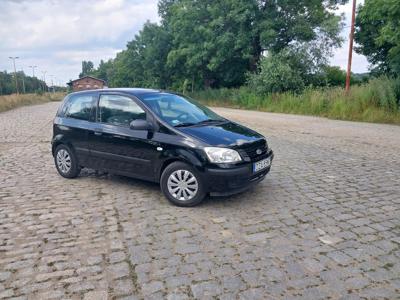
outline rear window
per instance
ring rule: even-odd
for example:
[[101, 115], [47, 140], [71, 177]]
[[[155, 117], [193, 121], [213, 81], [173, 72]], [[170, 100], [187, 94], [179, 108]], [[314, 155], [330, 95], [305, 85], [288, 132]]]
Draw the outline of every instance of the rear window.
[[67, 103], [64, 110], [63, 111], [64, 116], [66, 117], [83, 120], [89, 120], [91, 115], [91, 112], [93, 104], [93, 95], [75, 95], [70, 98]]

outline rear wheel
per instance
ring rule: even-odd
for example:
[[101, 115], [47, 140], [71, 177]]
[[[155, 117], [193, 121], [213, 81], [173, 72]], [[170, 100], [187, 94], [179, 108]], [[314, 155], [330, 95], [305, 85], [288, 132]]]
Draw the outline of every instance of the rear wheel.
[[62, 144], [62, 145], [57, 146], [57, 147], [54, 153], [54, 159], [57, 170], [60, 175], [66, 178], [74, 178], [78, 176], [80, 172], [80, 168], [77, 161], [76, 157], [73, 151], [67, 146]]
[[162, 191], [170, 202], [178, 206], [194, 206], [200, 203], [205, 197], [206, 193], [202, 179], [198, 171], [186, 163], [178, 162], [174, 162], [167, 166], [162, 174], [160, 183]]

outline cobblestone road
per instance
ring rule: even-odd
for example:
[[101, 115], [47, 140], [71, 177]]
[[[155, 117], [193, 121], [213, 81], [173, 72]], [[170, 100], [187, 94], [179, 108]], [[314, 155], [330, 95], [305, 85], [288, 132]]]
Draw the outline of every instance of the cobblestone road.
[[41, 105], [21, 108], [0, 114], [0, 299], [211, 299], [399, 299], [400, 291], [400, 127], [335, 121], [316, 118], [225, 109], [216, 109], [222, 114], [252, 127], [269, 137], [269, 142], [276, 154], [271, 174], [259, 185], [250, 191], [233, 197], [210, 199], [196, 208], [180, 208], [170, 205], [161, 194], [157, 185], [117, 176], [99, 175], [87, 170], [76, 180], [65, 180], [56, 173], [50, 152], [51, 122], [59, 103]]

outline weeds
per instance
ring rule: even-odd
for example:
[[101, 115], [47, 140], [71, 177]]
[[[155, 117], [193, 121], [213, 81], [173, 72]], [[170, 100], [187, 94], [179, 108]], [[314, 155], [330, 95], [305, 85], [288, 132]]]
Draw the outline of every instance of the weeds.
[[190, 96], [210, 106], [220, 106], [274, 112], [320, 116], [334, 119], [384, 123], [400, 124], [400, 110], [399, 106], [400, 90], [400, 82], [384, 77], [380, 77], [372, 80], [365, 84], [357, 86], [353, 86], [347, 95], [341, 87], [314, 89], [308, 88], [300, 94], [288, 92], [261, 96], [248, 88], [244, 87], [237, 89], [210, 89], [202, 91], [194, 92]]
[[65, 95], [64, 93], [45, 93], [43, 94], [18, 94], [6, 95], [0, 96], [0, 112], [12, 109], [20, 106], [36, 104], [48, 102], [53, 101], [61, 101]]

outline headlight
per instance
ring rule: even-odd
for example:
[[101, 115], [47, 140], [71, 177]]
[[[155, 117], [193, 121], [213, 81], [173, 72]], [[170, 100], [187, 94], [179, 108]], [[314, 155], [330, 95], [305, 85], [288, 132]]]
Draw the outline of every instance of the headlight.
[[234, 150], [226, 148], [212, 147], [205, 147], [204, 149], [211, 163], [231, 163], [238, 162], [242, 160], [238, 152]]

